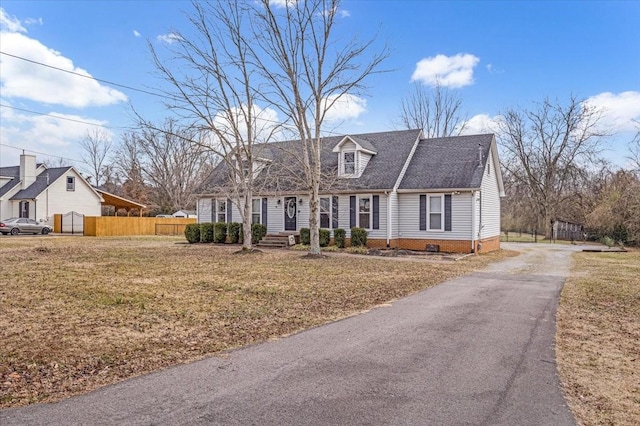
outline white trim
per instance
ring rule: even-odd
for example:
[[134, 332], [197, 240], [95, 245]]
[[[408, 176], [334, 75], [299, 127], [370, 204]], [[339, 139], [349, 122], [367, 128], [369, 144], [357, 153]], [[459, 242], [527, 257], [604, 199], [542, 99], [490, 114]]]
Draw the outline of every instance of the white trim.
[[[356, 195], [356, 226], [363, 228], [367, 230], [373, 230], [373, 194], [366, 194], [364, 195]], [[369, 198], [369, 227], [362, 227], [360, 223], [360, 200], [365, 198]]]
[[[444, 193], [436, 194], [432, 194], [426, 193], [426, 213], [427, 231], [436, 232], [444, 232], [445, 217], [444, 198]], [[430, 217], [432, 213], [431, 210], [431, 204], [430, 202], [431, 198], [440, 198], [440, 212], [433, 212], [433, 214], [440, 214], [440, 228], [431, 228], [431, 222]]]

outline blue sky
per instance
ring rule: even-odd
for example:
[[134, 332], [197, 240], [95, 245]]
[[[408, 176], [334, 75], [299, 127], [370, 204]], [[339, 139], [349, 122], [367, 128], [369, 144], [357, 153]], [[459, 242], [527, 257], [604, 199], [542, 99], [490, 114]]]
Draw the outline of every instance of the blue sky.
[[[608, 140], [606, 157], [624, 166], [628, 141], [634, 136], [632, 119], [640, 120], [640, 2], [591, 1], [569, 2], [510, 2], [346, 1], [342, 4], [337, 35], [346, 39], [356, 36], [364, 40], [376, 35], [376, 47], [388, 46], [391, 55], [382, 67], [391, 71], [368, 79], [369, 91], [335, 112], [334, 130], [350, 134], [397, 129], [401, 99], [408, 94], [415, 82], [429, 86], [436, 76], [463, 100], [464, 113], [469, 119], [468, 132], [482, 132], [500, 112], [513, 107], [528, 107], [546, 97], [566, 101], [571, 94], [605, 110], [602, 125], [616, 135]], [[86, 123], [100, 124], [115, 140], [132, 122], [129, 103], [148, 119], [159, 120], [166, 116], [158, 97], [33, 64], [8, 56], [14, 55], [134, 88], [152, 91], [158, 84], [146, 42], [163, 49], [173, 28], [187, 35], [191, 30], [184, 14], [192, 10], [189, 1], [24, 1], [2, 0], [1, 7], [0, 66], [0, 166], [17, 164], [21, 149], [37, 152], [38, 160], [60, 161], [55, 156], [76, 160], [82, 156], [77, 142], [96, 127]], [[39, 115], [24, 110], [48, 114]]]

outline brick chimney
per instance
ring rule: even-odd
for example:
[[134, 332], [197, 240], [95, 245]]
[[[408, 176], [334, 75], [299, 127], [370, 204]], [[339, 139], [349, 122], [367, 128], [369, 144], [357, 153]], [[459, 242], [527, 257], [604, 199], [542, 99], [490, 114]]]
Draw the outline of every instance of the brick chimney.
[[25, 189], [27, 188], [36, 181], [36, 159], [35, 155], [20, 154], [20, 171], [21, 189]]

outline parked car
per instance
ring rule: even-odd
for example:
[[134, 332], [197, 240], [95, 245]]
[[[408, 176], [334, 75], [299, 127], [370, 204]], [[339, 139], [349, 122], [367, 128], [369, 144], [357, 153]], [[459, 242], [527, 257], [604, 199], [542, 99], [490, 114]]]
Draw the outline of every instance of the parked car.
[[47, 234], [54, 229], [50, 226], [43, 222], [38, 222], [32, 219], [26, 218], [10, 218], [0, 222], [0, 233], [7, 235], [7, 234], [16, 235], [20, 233]]

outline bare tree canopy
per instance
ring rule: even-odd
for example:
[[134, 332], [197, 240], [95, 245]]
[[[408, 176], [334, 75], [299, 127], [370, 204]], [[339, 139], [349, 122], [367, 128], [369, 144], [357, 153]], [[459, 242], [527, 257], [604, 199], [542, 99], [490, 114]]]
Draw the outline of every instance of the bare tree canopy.
[[601, 149], [599, 143], [604, 135], [598, 128], [601, 112], [571, 96], [566, 104], [544, 100], [530, 109], [512, 109], [503, 114], [499, 124], [498, 136], [503, 152], [503, 164], [512, 183], [526, 191], [518, 196], [529, 196], [536, 219], [536, 227], [550, 237], [550, 221], [556, 219], [562, 205], [576, 195], [580, 180], [589, 166], [596, 158]]
[[401, 101], [400, 124], [407, 129], [422, 129], [427, 138], [457, 136], [463, 133], [467, 120], [461, 113], [462, 99], [439, 84], [427, 90], [423, 85], [416, 83], [411, 93]]
[[109, 157], [113, 143], [110, 133], [102, 129], [97, 129], [92, 132], [88, 132], [86, 136], [79, 142], [83, 150], [81, 154], [81, 158], [86, 166], [82, 168], [87, 170], [92, 181], [92, 184], [98, 187], [104, 183], [105, 175], [109, 172], [107, 171]]
[[[149, 43], [155, 65], [162, 79], [169, 84], [165, 105], [198, 130], [191, 141], [194, 150], [200, 152], [209, 151], [226, 163], [229, 185], [218, 189], [224, 192], [238, 206], [243, 224], [243, 249], [248, 250], [252, 248], [251, 228], [252, 210], [252, 196], [255, 189], [253, 174], [245, 171], [258, 169], [253, 149], [254, 143], [271, 141], [278, 128], [274, 111], [262, 108], [257, 104], [262, 97], [262, 85], [255, 69], [253, 52], [250, 46], [254, 39], [252, 34], [251, 23], [254, 5], [250, 2], [224, 0], [213, 2], [192, 2], [194, 12], [189, 15], [190, 22], [196, 30], [196, 36], [190, 38], [177, 31], [174, 44], [169, 47], [169, 55], [167, 59]], [[143, 123], [149, 129], [149, 123]]]
[[272, 140], [276, 131], [289, 128], [303, 143], [293, 158], [298, 162], [304, 185], [310, 196], [311, 254], [319, 254], [319, 194], [322, 133], [327, 114], [336, 104], [364, 89], [364, 79], [378, 68], [387, 53], [368, 55], [374, 41], [338, 43], [333, 33], [340, 6], [339, 0], [314, 0], [282, 3], [265, 0], [224, 0], [217, 2], [192, 2], [194, 11], [189, 17], [198, 34], [191, 39], [176, 30], [168, 59], [150, 45], [157, 70], [170, 88], [167, 92], [166, 106], [209, 136], [196, 141], [219, 155], [229, 172], [229, 188], [224, 188], [237, 206], [243, 219], [244, 249], [251, 248], [251, 196], [257, 189], [253, 174], [245, 172], [261, 168], [253, 149], [255, 144]]
[[322, 137], [326, 118], [330, 110], [339, 102], [352, 95], [356, 95], [366, 88], [363, 81], [370, 75], [380, 71], [379, 67], [387, 55], [386, 51], [371, 53], [374, 39], [363, 42], [355, 40], [340, 44], [333, 33], [341, 2], [337, 0], [312, 0], [300, 2], [287, 2], [285, 7], [280, 7], [267, 0], [260, 0], [255, 9], [253, 54], [259, 71], [266, 82], [266, 87], [261, 93], [270, 105], [274, 105], [284, 116], [286, 121], [292, 125], [302, 144], [298, 153], [294, 157], [302, 171], [303, 183], [309, 194], [311, 255], [320, 255], [319, 236], [320, 212], [319, 188], [322, 177], [321, 168]]

